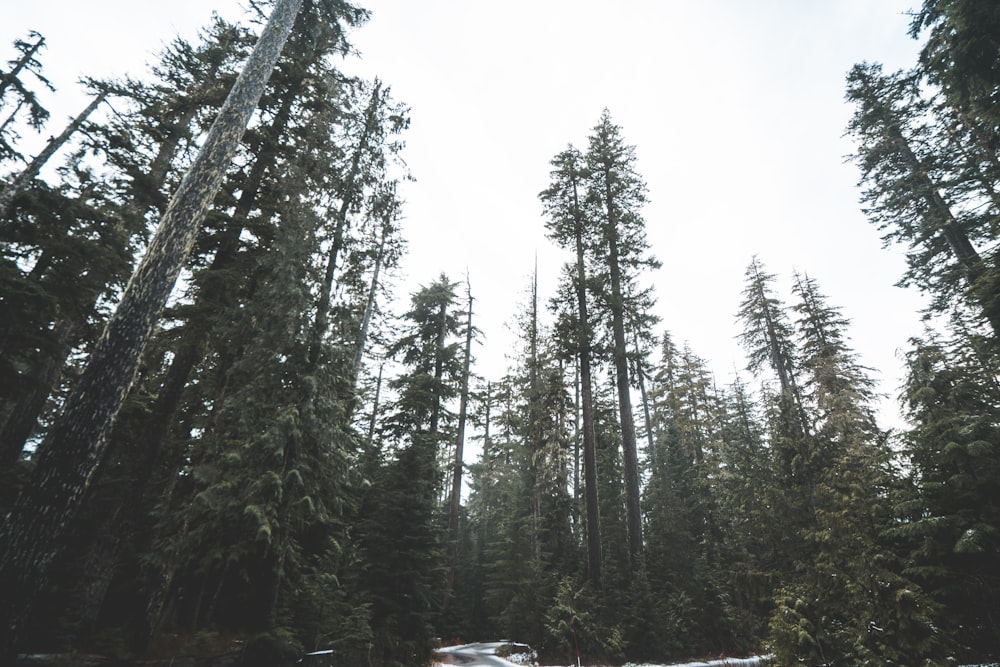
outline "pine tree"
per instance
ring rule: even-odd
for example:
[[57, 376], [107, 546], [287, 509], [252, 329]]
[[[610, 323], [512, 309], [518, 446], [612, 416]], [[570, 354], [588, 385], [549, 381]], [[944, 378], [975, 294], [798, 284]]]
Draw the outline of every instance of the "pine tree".
[[472, 345], [474, 332], [473, 323], [473, 298], [471, 292], [471, 285], [467, 277], [466, 283], [467, 291], [467, 317], [465, 325], [465, 341], [461, 382], [459, 410], [456, 432], [454, 461], [452, 466], [450, 495], [448, 505], [448, 539], [449, 555], [448, 574], [445, 590], [444, 611], [447, 612], [449, 600], [454, 593], [456, 572], [459, 565], [459, 554], [462, 487], [465, 467], [464, 460], [466, 429], [468, 418], [469, 394], [472, 354]]
[[911, 73], [883, 74], [880, 65], [857, 64], [848, 75], [848, 98], [857, 108], [847, 130], [859, 141], [855, 159], [861, 170], [866, 214], [884, 232], [883, 240], [907, 244], [908, 269], [900, 284], [914, 284], [934, 297], [931, 307], [934, 312], [948, 312], [953, 296], [961, 296], [968, 307], [975, 309], [992, 330], [994, 339], [1000, 331], [1000, 316], [994, 283], [992, 258], [983, 256], [980, 247], [992, 242], [994, 207], [983, 207], [979, 197], [967, 193], [968, 180], [960, 177], [965, 161], [948, 150], [937, 129], [926, 121], [931, 103], [921, 95], [918, 78]]
[[836, 308], [829, 306], [814, 280], [797, 275], [794, 284], [803, 384], [811, 426], [809, 458], [805, 463], [815, 481], [810, 500], [814, 521], [800, 532], [813, 566], [800, 569], [776, 596], [776, 608], [771, 620], [779, 655], [838, 663], [881, 659], [888, 662], [923, 661], [925, 665], [941, 658], [934, 638], [932, 608], [918, 586], [902, 574], [902, 565], [885, 543], [884, 532], [896, 526], [892, 510], [894, 473], [886, 435], [875, 425], [873, 383], [847, 343], [847, 322]]
[[658, 262], [647, 254], [648, 248], [640, 209], [646, 201], [646, 186], [635, 168], [635, 148], [625, 144], [621, 136], [621, 128], [613, 124], [606, 110], [592, 132], [586, 157], [588, 172], [587, 198], [595, 216], [594, 245], [591, 249], [600, 260], [595, 261], [606, 273], [607, 282], [601, 291], [601, 296], [611, 314], [612, 358], [614, 363], [622, 438], [623, 463], [626, 497], [629, 551], [632, 570], [637, 573], [643, 570], [643, 547], [637, 446], [631, 399], [631, 384], [625, 326], [631, 318], [628, 313], [637, 311], [639, 306], [631, 297], [639, 293], [629, 288], [640, 270], [658, 267]]
[[100, 461], [106, 432], [134, 375], [140, 353], [167, 298], [209, 204], [222, 179], [222, 172], [232, 155], [298, 14], [301, 2], [294, 0], [278, 5], [242, 75], [227, 100], [212, 131], [161, 221], [161, 231], [150, 245], [144, 262], [138, 267], [73, 394], [67, 400], [63, 413], [40, 447], [35, 476], [2, 528], [4, 549], [0, 563], [0, 589], [6, 602], [2, 611], [5, 631], [0, 652], [10, 654], [14, 649], [25, 608], [44, 584], [44, 575], [54, 556], [51, 544], [63, 533], [65, 521], [78, 509], [79, 501]]
[[[0, 72], [0, 131], [0, 164], [23, 159], [16, 145], [19, 138], [17, 131], [17, 123], [25, 114], [28, 125], [35, 130], [40, 130], [51, 115], [38, 100], [37, 94], [32, 90], [27, 81], [29, 73], [43, 88], [54, 92], [54, 87], [42, 74], [42, 66], [37, 54], [45, 47], [45, 38], [35, 31], [31, 31], [25, 39], [16, 39], [13, 45], [19, 55], [8, 62], [9, 70]], [[6, 212], [0, 208], [0, 215]]]
[[715, 488], [722, 535], [720, 547], [728, 593], [727, 612], [733, 625], [737, 645], [742, 645], [742, 651], [748, 651], [767, 637], [767, 620], [773, 608], [772, 600], [774, 589], [780, 582], [779, 549], [783, 517], [772, 509], [771, 501], [776, 475], [766, 434], [766, 428], [759, 400], [750, 393], [738, 375], [721, 398], [719, 425], [720, 461]]
[[678, 350], [666, 333], [661, 342], [661, 361], [657, 368], [652, 393], [655, 438], [644, 502], [650, 586], [661, 621], [673, 629], [668, 633], [654, 633], [646, 643], [658, 643], [657, 650], [646, 647], [651, 656], [690, 655], [726, 648], [731, 642], [718, 573], [719, 563], [714, 550], [719, 548], [722, 532], [718, 521], [715, 496], [722, 491], [714, 489], [711, 480], [719, 475], [716, 429], [720, 410], [712, 390], [712, 380], [705, 363], [688, 349]]
[[918, 38], [926, 31], [927, 35], [920, 56], [919, 68], [932, 84], [941, 89], [950, 106], [972, 117], [979, 126], [992, 137], [996, 137], [1000, 123], [1000, 115], [997, 111], [997, 104], [1000, 99], [1000, 69], [994, 56], [1000, 48], [1000, 14], [995, 7], [970, 0], [924, 0], [920, 9], [913, 14], [910, 30], [911, 37]]
[[909, 370], [904, 393], [905, 407], [913, 428], [905, 437], [914, 497], [901, 506], [904, 511], [900, 523], [893, 532], [906, 548], [907, 573], [943, 608], [934, 621], [951, 646], [956, 647], [962, 659], [979, 660], [997, 657], [997, 603], [1000, 580], [997, 564], [1000, 551], [1000, 509], [997, 505], [1000, 458], [996, 454], [998, 385], [995, 372], [983, 367], [978, 355], [966, 342], [929, 339], [916, 342], [907, 359]]
[[584, 460], [584, 478], [588, 564], [587, 575], [589, 582], [598, 590], [602, 587], [601, 566], [602, 561], [598, 485], [597, 487], [596, 441], [593, 410], [593, 396], [591, 366], [592, 342], [593, 335], [588, 314], [586, 255], [588, 223], [582, 202], [585, 172], [582, 157], [576, 149], [570, 147], [553, 159], [552, 186], [540, 194], [547, 217], [546, 226], [552, 239], [564, 247], [571, 248], [575, 254], [575, 261], [568, 273], [566, 281], [576, 306], [573, 314], [563, 319], [570, 330], [564, 338], [579, 366], [579, 374]]
[[770, 451], [774, 473], [774, 484], [768, 488], [768, 501], [777, 515], [782, 517], [782, 529], [777, 535], [776, 553], [785, 558], [778, 568], [781, 573], [788, 573], [795, 563], [807, 560], [801, 553], [798, 532], [811, 523], [810, 500], [815, 483], [816, 469], [810, 465], [812, 456], [808, 418], [804, 409], [798, 373], [799, 355], [792, 326], [783, 303], [774, 294], [775, 276], [766, 272], [760, 262], [755, 257], [747, 269], [744, 296], [738, 316], [744, 327], [740, 337], [748, 356], [748, 370], [760, 376], [765, 367], [769, 368], [777, 382], [777, 387], [769, 390], [765, 403]]
[[462, 323], [454, 309], [456, 299], [455, 286], [444, 274], [412, 294], [405, 329], [390, 350], [405, 368], [389, 385], [398, 393], [393, 411], [381, 428], [384, 463], [379, 469], [372, 487], [366, 492], [360, 519], [359, 540], [367, 560], [366, 588], [372, 599], [372, 624], [376, 653], [386, 665], [413, 664], [427, 658], [439, 619], [442, 599], [438, 592], [445, 580], [445, 514], [441, 511], [442, 467], [439, 461], [443, 444], [453, 440], [454, 433], [449, 402], [458, 394], [462, 371], [461, 345], [454, 339], [460, 335]]

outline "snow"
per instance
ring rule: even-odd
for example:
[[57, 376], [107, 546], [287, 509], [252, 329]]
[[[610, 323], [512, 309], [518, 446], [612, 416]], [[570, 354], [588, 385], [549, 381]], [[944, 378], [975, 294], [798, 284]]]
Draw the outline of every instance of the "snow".
[[[502, 646], [510, 646], [512, 642], [500, 642], [468, 644], [440, 648], [435, 652], [446, 662], [435, 662], [435, 666], [444, 667], [449, 664], [457, 664], [511, 667], [536, 664], [531, 653], [510, 655], [508, 660], [496, 656], [496, 651]], [[676, 663], [670, 665], [656, 664], [640, 664], [628, 663], [623, 667], [762, 667], [771, 663], [773, 656], [759, 656], [742, 659], [729, 658], [707, 661]], [[461, 662], [451, 662], [452, 656], [460, 657]], [[480, 658], [482, 662], [468, 662], [474, 658]], [[566, 667], [588, 667], [581, 665], [570, 665]]]
[[771, 663], [771, 656], [758, 656], [743, 659], [731, 658], [727, 658], [705, 662], [700, 661], [696, 662], [676, 663], [671, 665], [655, 665], [649, 664], [637, 665], [629, 664], [624, 667], [755, 667], [767, 665]]

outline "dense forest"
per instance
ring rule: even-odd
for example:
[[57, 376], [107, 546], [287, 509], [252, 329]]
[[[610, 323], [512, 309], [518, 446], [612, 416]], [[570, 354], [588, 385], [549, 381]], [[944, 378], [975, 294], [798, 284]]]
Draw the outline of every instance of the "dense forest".
[[[925, 0], [912, 17], [911, 36], [923, 46], [911, 69], [892, 72], [861, 62], [845, 75], [863, 209], [887, 242], [906, 251], [907, 269], [899, 280], [926, 294], [925, 332], [907, 343], [902, 430], [879, 424], [875, 381], [850, 345], [849, 321], [812, 276], [796, 272], [786, 294], [760, 257], [748, 256], [738, 320], [748, 366], [724, 387], [692, 344], [676, 341], [652, 315], [654, 255], [645, 235], [646, 185], [624, 129], [606, 111], [589, 131], [587, 144], [554, 154], [538, 221], [566, 259], [555, 294], [531, 286], [512, 324], [518, 341], [502, 378], [476, 374], [478, 300], [468, 278], [429, 276], [397, 313], [389, 277], [404, 257], [402, 183], [409, 110], [383, 82], [348, 75], [341, 66], [368, 11], [343, 0], [272, 0], [254, 3], [242, 23], [216, 19], [193, 40], [174, 39], [143, 74], [84, 82], [93, 100], [66, 128], [55, 127], [38, 94], [54, 85], [45, 77], [43, 34], [9, 35], [0, 91], [0, 661], [22, 653], [84, 652], [126, 659], [234, 653], [245, 664], [278, 665], [323, 648], [337, 665], [421, 665], [442, 642], [510, 638], [529, 643], [547, 660], [621, 662], [769, 653], [778, 665], [943, 665], [1000, 661], [1000, 7], [975, 0]], [[25, 139], [51, 134], [41, 151], [25, 154]]]

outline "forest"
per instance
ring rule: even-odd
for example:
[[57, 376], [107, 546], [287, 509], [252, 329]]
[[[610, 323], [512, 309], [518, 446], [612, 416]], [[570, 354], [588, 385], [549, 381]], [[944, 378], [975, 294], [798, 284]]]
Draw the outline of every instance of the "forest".
[[[849, 320], [813, 277], [796, 271], [786, 294], [760, 256], [748, 256], [737, 321], [747, 364], [730, 384], [721, 385], [694, 345], [677, 341], [651, 313], [658, 297], [649, 276], [660, 265], [646, 237], [647, 188], [627, 131], [605, 110], [582, 144], [552, 155], [548, 186], [538, 194], [539, 225], [565, 258], [556, 292], [542, 295], [535, 281], [511, 324], [517, 339], [505, 374], [485, 378], [476, 371], [477, 313], [485, 310], [467, 277], [437, 274], [402, 296], [389, 279], [406, 254], [400, 184], [413, 179], [405, 162], [410, 109], [383, 81], [348, 75], [341, 66], [370, 12], [345, 0], [260, 0], [237, 23], [217, 17], [192, 40], [175, 38], [146, 72], [84, 81], [92, 102], [63, 128], [54, 123], [38, 94], [54, 87], [46, 75], [44, 34], [2, 35], [0, 75], [0, 664], [28, 654], [89, 654], [121, 662], [231, 656], [232, 664], [283, 665], [322, 649], [333, 666], [427, 666], [439, 645], [507, 638], [534, 646], [543, 664], [618, 664], [764, 654], [777, 666], [915, 666], [1000, 663], [1000, 7], [976, 0], [924, 0], [912, 16], [909, 35], [922, 45], [916, 63], [897, 72], [863, 61], [844, 74], [862, 209], [888, 245], [906, 252], [905, 284], [925, 296], [923, 335], [905, 342], [906, 378], [898, 403], [905, 427], [880, 424], [874, 375], [851, 346]], [[49, 136], [37, 152], [23, 149], [34, 135]]]

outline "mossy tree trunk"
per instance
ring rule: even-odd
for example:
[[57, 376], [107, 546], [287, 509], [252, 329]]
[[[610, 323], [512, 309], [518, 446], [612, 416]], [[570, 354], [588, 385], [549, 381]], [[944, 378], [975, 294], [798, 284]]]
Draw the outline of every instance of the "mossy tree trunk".
[[138, 266], [72, 394], [67, 399], [62, 413], [40, 446], [33, 476], [0, 530], [0, 601], [0, 656], [7, 657], [15, 652], [19, 628], [34, 598], [45, 585], [48, 568], [59, 550], [59, 544], [103, 458], [107, 432], [135, 375], [140, 355], [156, 324], [218, 188], [294, 24], [303, 0], [279, 0], [256, 46], [207, 135], [203, 146], [175, 193], [142, 262]]

